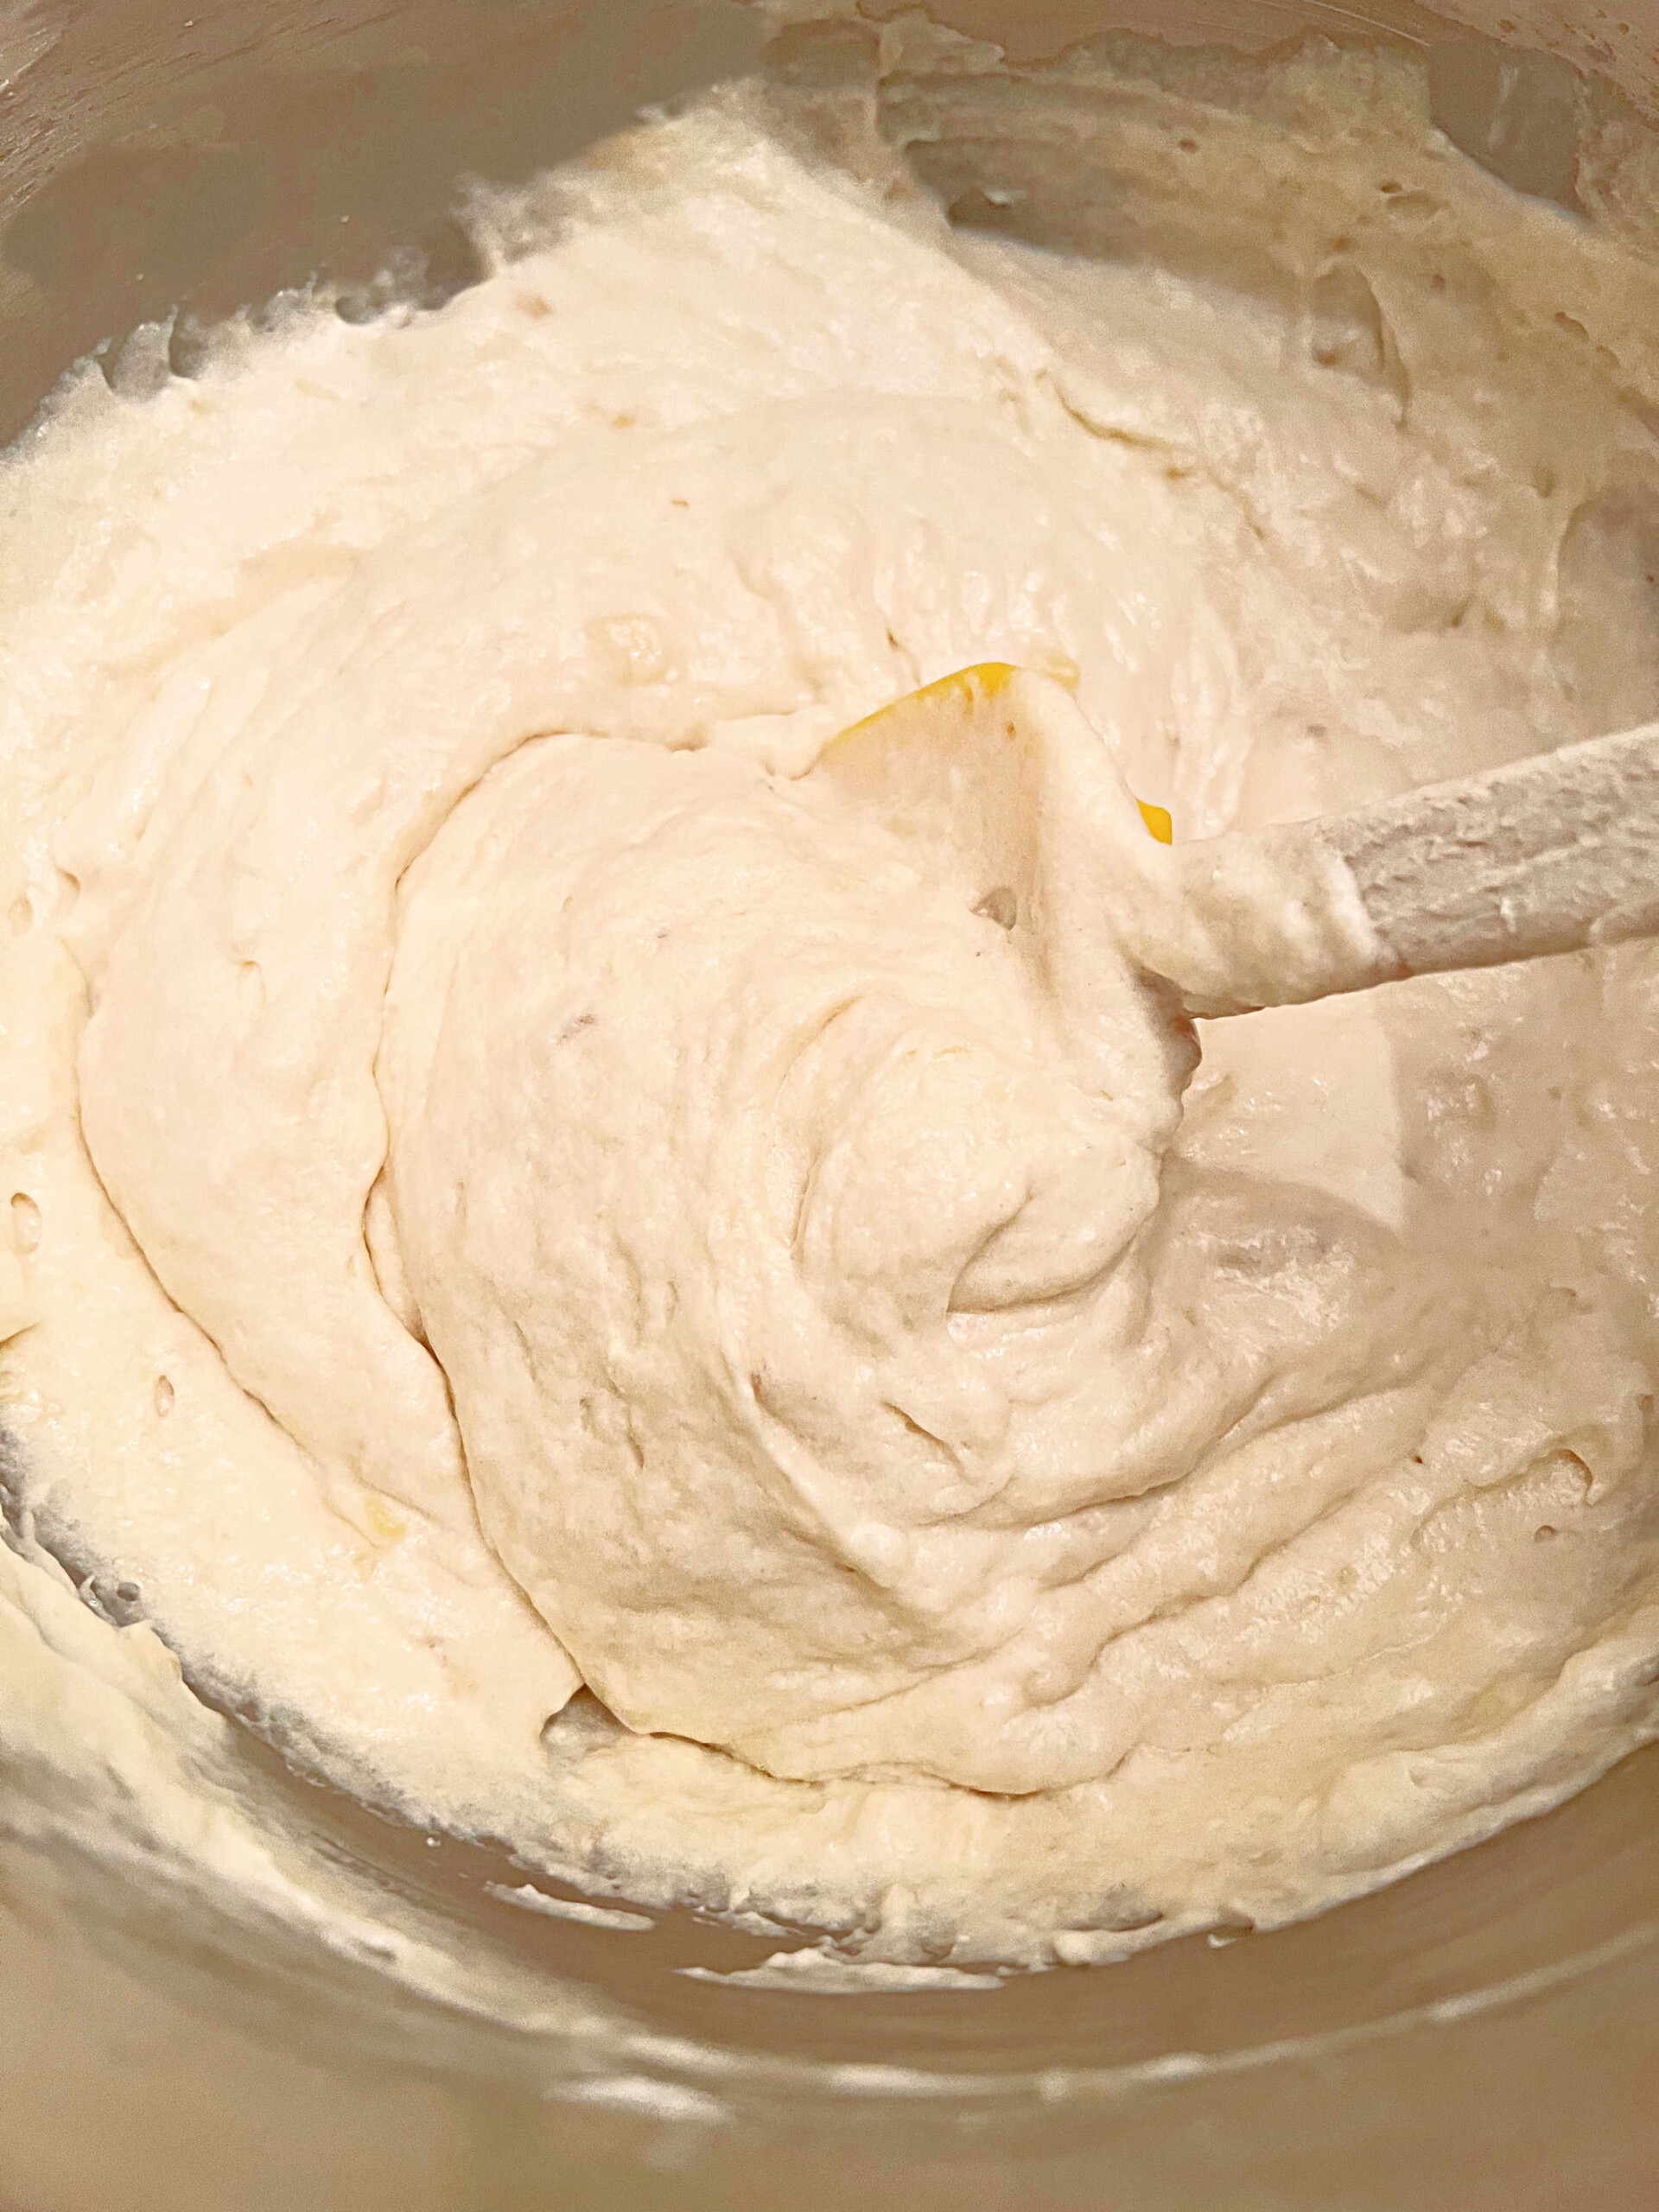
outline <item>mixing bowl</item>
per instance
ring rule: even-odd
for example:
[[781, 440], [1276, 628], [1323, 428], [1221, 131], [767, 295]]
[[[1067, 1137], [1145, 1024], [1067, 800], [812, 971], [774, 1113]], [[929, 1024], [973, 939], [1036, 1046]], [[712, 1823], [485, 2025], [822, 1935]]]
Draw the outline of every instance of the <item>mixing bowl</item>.
[[[419, 1994], [390, 1977], [372, 1941], [327, 1948], [280, 1917], [182, 1913], [163, 1886], [99, 1875], [92, 1853], [35, 1848], [0, 1772], [0, 2202], [8, 2212], [529, 2211], [529, 2208], [853, 2206], [885, 2196], [912, 2207], [1320, 2208], [1321, 2212], [1659, 2206], [1659, 1749], [1633, 1758], [1565, 1807], [1312, 1923], [1172, 1944], [1119, 1966], [1014, 1979], [995, 1992], [826, 1997], [723, 1986], [677, 1970], [752, 1964], [766, 1941], [671, 1915], [646, 1936], [513, 1913], [490, 1894], [505, 1866], [490, 1850], [400, 1829], [297, 1777], [248, 1733], [245, 1788], [292, 1865], [355, 1898], [362, 1918], [496, 1965], [512, 2000], [492, 2014], [435, 1985]], [[435, 306], [479, 273], [453, 209], [459, 179], [524, 177], [663, 100], [764, 65], [830, 99], [868, 67], [871, 21], [770, 20], [732, 0], [7, 0], [0, 44], [0, 439], [16, 434], [67, 363], [97, 348], [112, 381], [135, 371], [125, 334], [172, 312], [172, 367], [184, 374], [198, 324], [321, 274], [341, 284], [340, 312], [368, 315], [393, 291]], [[1397, 0], [1375, 15], [1300, 0], [941, 0], [940, 19], [1031, 59], [1107, 26], [1255, 51], [1310, 29], [1342, 41], [1386, 36], [1427, 51], [1436, 123], [1515, 188], [1573, 202], [1573, 135], [1586, 95], [1659, 107], [1659, 7], [1649, 0], [1467, 0], [1457, 22]]]

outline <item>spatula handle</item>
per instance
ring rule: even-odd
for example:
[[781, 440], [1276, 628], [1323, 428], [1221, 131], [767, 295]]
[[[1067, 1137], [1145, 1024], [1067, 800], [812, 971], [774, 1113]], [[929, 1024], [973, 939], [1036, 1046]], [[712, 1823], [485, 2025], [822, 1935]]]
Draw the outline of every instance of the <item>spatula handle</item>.
[[1659, 933], [1659, 724], [1568, 747], [1467, 779], [1432, 785], [1351, 813], [1178, 847], [1183, 895], [1211, 923], [1202, 934], [1212, 948], [1230, 947], [1224, 980], [1213, 966], [1185, 992], [1194, 1012], [1222, 1013], [1335, 995], [1400, 977], [1486, 966]]
[[1494, 964], [1659, 931], [1659, 724], [1622, 734], [1584, 742], [1472, 778], [1417, 790], [1392, 802], [1324, 821], [1320, 831], [1351, 870], [1368, 915], [1410, 974]]

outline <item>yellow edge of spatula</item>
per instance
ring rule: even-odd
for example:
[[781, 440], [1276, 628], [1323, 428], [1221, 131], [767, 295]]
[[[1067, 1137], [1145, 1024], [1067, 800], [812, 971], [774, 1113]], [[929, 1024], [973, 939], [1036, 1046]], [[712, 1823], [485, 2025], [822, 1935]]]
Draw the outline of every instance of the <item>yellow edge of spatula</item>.
[[[996, 662], [975, 664], [937, 679], [855, 722], [830, 741], [825, 753], [854, 737], [867, 737], [889, 717], [905, 717], [915, 706], [960, 694], [970, 704], [976, 699], [995, 697], [1020, 671], [1015, 664]], [[1166, 845], [1173, 842], [1173, 820], [1168, 810], [1136, 798], [1136, 804], [1143, 822], [1153, 838]]]

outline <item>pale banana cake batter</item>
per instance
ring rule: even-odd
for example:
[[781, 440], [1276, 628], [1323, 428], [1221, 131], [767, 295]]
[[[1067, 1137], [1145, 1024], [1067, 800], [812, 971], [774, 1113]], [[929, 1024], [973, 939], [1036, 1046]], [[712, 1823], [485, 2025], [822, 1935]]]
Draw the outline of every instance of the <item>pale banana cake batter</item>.
[[[124, 1776], [109, 1821], [213, 1885], [238, 1881], [238, 1808], [214, 1798], [213, 1719], [171, 1671], [372, 1804], [512, 1850], [575, 1887], [812, 1932], [871, 1966], [1084, 1963], [1192, 1927], [1294, 1918], [1554, 1802], [1656, 1730], [1659, 958], [1644, 945], [1193, 1027], [1120, 950], [1086, 817], [1096, 787], [1168, 809], [1178, 838], [1320, 812], [1616, 728], [1659, 712], [1659, 266], [1625, 213], [1637, 146], [1584, 173], [1593, 222], [1509, 194], [1432, 130], [1415, 63], [1316, 47], [1263, 64], [1073, 60], [1022, 78], [899, 24], [880, 92], [833, 117], [744, 88], [615, 140], [570, 173], [471, 209], [489, 275], [439, 309], [348, 324], [319, 297], [231, 326], [194, 378], [72, 376], [0, 475], [6, 946], [0, 976], [0, 1360], [14, 1549], [0, 1555], [0, 1749], [15, 1824], [97, 1821], [99, 1771]], [[1034, 898], [871, 817], [814, 763], [833, 734], [912, 687], [987, 659], [1033, 667], [1071, 690], [1097, 732], [1025, 828], [1041, 859]], [[899, 156], [951, 198], [972, 156], [977, 228], [951, 228]]]

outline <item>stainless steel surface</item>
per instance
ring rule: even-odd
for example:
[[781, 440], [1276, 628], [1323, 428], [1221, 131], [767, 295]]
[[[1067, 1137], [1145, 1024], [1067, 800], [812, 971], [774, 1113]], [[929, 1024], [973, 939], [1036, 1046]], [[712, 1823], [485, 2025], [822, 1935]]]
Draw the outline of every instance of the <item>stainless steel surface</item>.
[[[372, 1963], [347, 1972], [281, 1941], [200, 1922], [184, 1945], [162, 1915], [105, 1914], [73, 1868], [0, 1852], [0, 2200], [10, 2212], [517, 2212], [517, 2207], [851, 2207], [893, 2196], [908, 2207], [1446, 2212], [1639, 2212], [1659, 2196], [1659, 1750], [1628, 1762], [1579, 1801], [1373, 1898], [1281, 1934], [1172, 1946], [1121, 1967], [1039, 1976], [995, 1993], [820, 1999], [707, 1986], [672, 1971], [691, 1956], [747, 1963], [755, 1943], [684, 1922], [637, 1939], [506, 1915], [485, 1896], [487, 1858], [411, 1837], [288, 1780], [251, 1745], [249, 1767], [272, 1817], [366, 1872], [412, 1924], [453, 1929], [601, 1999], [620, 2024], [594, 2037], [510, 2031], [390, 1997]], [[101, 342], [115, 377], [124, 332], [177, 306], [176, 365], [188, 369], [192, 323], [321, 272], [360, 287], [392, 260], [405, 287], [435, 300], [469, 278], [469, 254], [449, 212], [459, 175], [520, 176], [625, 121], [634, 107], [753, 66], [762, 25], [740, 1], [553, 0], [84, 0], [30, 8], [0, 0], [0, 436], [15, 431], [66, 363]], [[1108, 22], [1259, 48], [1310, 22], [1337, 36], [1389, 33], [1436, 49], [1437, 113], [1452, 135], [1515, 181], [1570, 200], [1576, 61], [1646, 106], [1659, 83], [1657, 0], [1559, 12], [1546, 0], [1466, 0], [1457, 28], [1409, 5], [1368, 12], [1265, 1], [945, 0], [933, 12], [1031, 56]], [[1556, 57], [1510, 69], [1475, 30]], [[65, 1895], [80, 1918], [73, 1942], [56, 1931]]]

